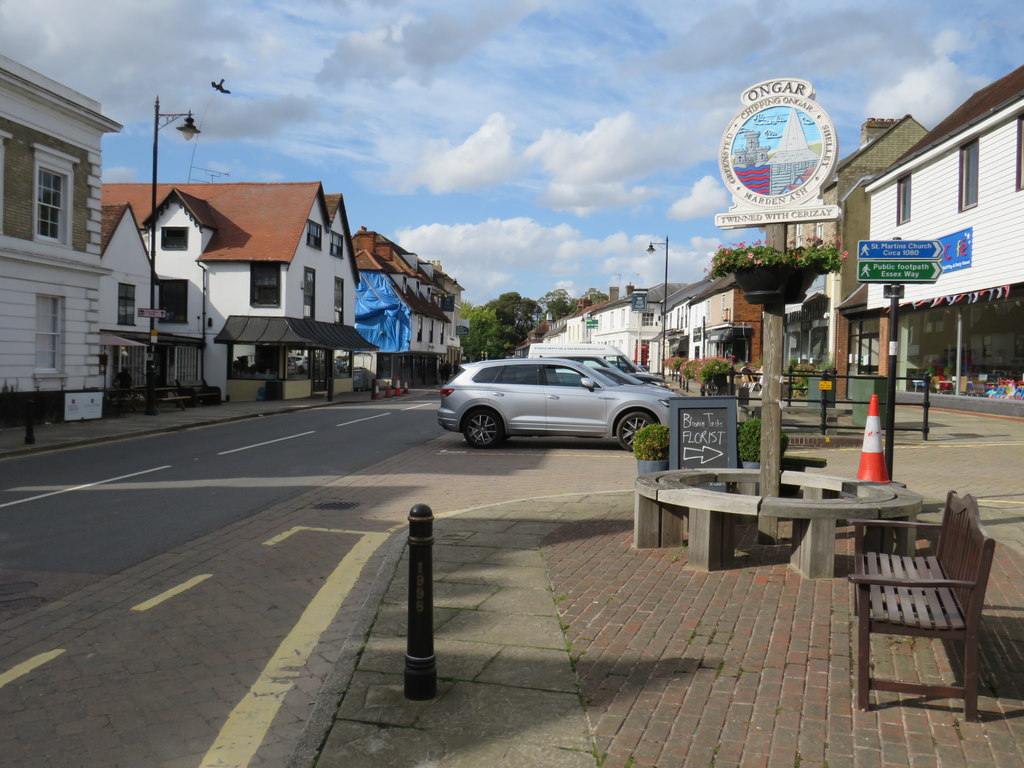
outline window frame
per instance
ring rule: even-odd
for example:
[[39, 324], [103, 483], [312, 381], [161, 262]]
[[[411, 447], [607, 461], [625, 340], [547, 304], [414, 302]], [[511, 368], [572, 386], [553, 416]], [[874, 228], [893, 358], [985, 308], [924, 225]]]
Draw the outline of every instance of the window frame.
[[[261, 262], [255, 261], [250, 263], [250, 307], [281, 307], [281, 285], [282, 281], [280, 264], [276, 262]], [[272, 274], [273, 281], [266, 280]]]
[[331, 230], [330, 233], [330, 255], [339, 258], [344, 258], [344, 240], [342, 234]]
[[[5, 174], [3, 170], [5, 167], [5, 145], [7, 141], [13, 138], [13, 135], [5, 131], [0, 130], [0, 201], [4, 201], [4, 180]], [[4, 224], [3, 211], [4, 205], [0, 204], [0, 234], [4, 231]]]
[[979, 139], [975, 139], [960, 146], [959, 151], [959, 176], [958, 209], [961, 212], [977, 207], [979, 200], [979, 168], [980, 150]]
[[318, 250], [322, 250], [322, 225], [311, 220], [307, 220], [306, 235], [306, 245], [314, 248]]
[[[189, 227], [174, 226], [169, 227], [161, 227], [161, 250], [176, 251], [183, 251], [188, 249], [189, 233]], [[183, 235], [184, 243], [179, 245], [173, 244], [169, 244], [169, 234], [179, 234]]]
[[164, 310], [166, 315], [158, 321], [164, 323], [184, 324], [188, 322], [188, 297], [189, 281], [184, 279], [161, 279], [159, 283], [160, 295], [160, 308]]
[[911, 220], [912, 193], [912, 174], [907, 174], [896, 180], [896, 222], [898, 226]]
[[339, 277], [334, 277], [334, 322], [340, 324], [344, 324], [344, 286], [345, 282], [343, 278]]
[[[43, 294], [37, 294], [36, 299], [35, 356], [35, 372], [60, 372], [63, 354], [62, 332], [64, 320], [63, 297]], [[45, 312], [45, 317], [52, 319], [49, 327], [44, 330], [41, 324]], [[42, 350], [40, 343], [47, 339], [46, 349]], [[41, 353], [45, 354], [48, 359], [40, 363]], [[48, 309], [42, 306], [43, 302], [49, 304]], [[53, 365], [46, 365], [49, 361]]]
[[310, 267], [304, 267], [302, 288], [303, 304], [303, 317], [306, 319], [315, 319], [316, 283], [316, 270]]
[[132, 326], [136, 325], [136, 285], [131, 283], [119, 283], [117, 295], [117, 325], [128, 325]]
[[[41, 144], [33, 144], [34, 161], [33, 168], [33, 223], [33, 239], [43, 242], [65, 245], [72, 243], [72, 229], [74, 202], [75, 168], [79, 159]], [[42, 224], [41, 207], [44, 203], [41, 199], [41, 176], [44, 172], [62, 180], [61, 198], [57, 206], [49, 205], [57, 212], [56, 237], [41, 232], [40, 228]]]

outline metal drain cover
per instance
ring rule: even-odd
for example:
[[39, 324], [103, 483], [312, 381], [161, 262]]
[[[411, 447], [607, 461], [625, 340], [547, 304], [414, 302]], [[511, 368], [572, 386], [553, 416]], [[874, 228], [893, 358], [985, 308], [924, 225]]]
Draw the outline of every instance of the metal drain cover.
[[38, 587], [38, 583], [28, 581], [18, 582], [0, 583], [0, 596], [5, 596], [30, 591]]
[[314, 507], [315, 509], [326, 510], [334, 510], [341, 511], [354, 509], [359, 506], [359, 502], [343, 501], [336, 501], [332, 502], [325, 502], [317, 503]]
[[40, 606], [45, 603], [45, 599], [40, 597], [23, 597], [0, 601], [0, 611], [29, 608], [35, 608]]

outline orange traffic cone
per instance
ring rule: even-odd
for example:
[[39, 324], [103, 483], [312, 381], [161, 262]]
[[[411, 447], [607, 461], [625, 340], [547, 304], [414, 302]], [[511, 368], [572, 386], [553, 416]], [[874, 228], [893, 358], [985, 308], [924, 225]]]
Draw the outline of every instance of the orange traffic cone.
[[401, 378], [397, 378], [395, 381], [394, 392], [394, 396], [398, 396], [403, 394]]
[[857, 475], [857, 479], [883, 483], [890, 482], [884, 460], [881, 436], [881, 428], [878, 401], [878, 395], [872, 395], [869, 404], [860, 465]]
[[374, 379], [373, 386], [372, 399], [376, 400], [381, 399], [380, 388], [378, 379]]
[[384, 396], [386, 398], [392, 397], [392, 385], [389, 380], [386, 384]]

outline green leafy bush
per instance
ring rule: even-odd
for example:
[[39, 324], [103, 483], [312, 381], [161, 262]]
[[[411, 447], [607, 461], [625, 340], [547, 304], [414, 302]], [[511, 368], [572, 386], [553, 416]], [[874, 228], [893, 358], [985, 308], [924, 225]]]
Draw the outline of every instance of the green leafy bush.
[[[761, 462], [761, 442], [762, 422], [760, 418], [754, 417], [748, 419], [740, 424], [737, 429], [737, 443], [740, 461]], [[788, 446], [789, 435], [781, 431], [780, 436], [780, 457], [784, 454]]]
[[669, 427], [661, 424], [650, 424], [641, 428], [635, 433], [632, 446], [635, 457], [640, 460], [653, 461], [662, 461], [669, 458]]

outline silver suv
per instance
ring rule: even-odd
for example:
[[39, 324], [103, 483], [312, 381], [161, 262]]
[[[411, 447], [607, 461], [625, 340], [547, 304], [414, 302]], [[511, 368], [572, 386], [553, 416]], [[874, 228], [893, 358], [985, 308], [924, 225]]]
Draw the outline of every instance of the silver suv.
[[480, 448], [493, 447], [509, 436], [517, 435], [616, 438], [623, 449], [631, 450], [633, 436], [638, 429], [650, 423], [668, 424], [670, 391], [660, 387], [622, 383], [622, 377], [610, 377], [577, 361], [553, 358], [493, 360], [464, 364], [440, 390], [441, 404], [437, 413], [438, 423], [447, 430], [461, 432], [469, 446]]

